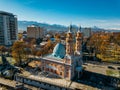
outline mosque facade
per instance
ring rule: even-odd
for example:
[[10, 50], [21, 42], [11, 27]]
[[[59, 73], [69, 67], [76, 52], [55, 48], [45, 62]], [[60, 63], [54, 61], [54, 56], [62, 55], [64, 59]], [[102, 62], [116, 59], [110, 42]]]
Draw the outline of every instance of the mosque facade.
[[[66, 45], [64, 45], [60, 43], [59, 43], [55, 46], [52, 54], [45, 56], [40, 59], [41, 62], [40, 67], [42, 71], [49, 72], [55, 74], [55, 75], [68, 80], [72, 80], [75, 76], [78, 76], [78, 78], [80, 77], [82, 70], [82, 43], [81, 45], [82, 41], [82, 37], [81, 28], [79, 28], [76, 34], [76, 40], [74, 44], [74, 39], [72, 31], [72, 27], [70, 24], [69, 31], [67, 32], [66, 41]], [[75, 47], [74, 45], [75, 43]]]

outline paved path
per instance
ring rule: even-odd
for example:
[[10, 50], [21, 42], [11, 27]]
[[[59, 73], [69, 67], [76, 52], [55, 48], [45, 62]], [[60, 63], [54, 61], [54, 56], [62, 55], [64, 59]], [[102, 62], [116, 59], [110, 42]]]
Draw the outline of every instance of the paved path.
[[11, 87], [15, 88], [16, 82], [17, 81], [14, 81], [6, 79], [0, 77], [0, 84], [1, 84]]
[[74, 89], [72, 90], [77, 89], [83, 90], [87, 90], [89, 89], [87, 88], [92, 88], [88, 90], [99, 90], [98, 89], [90, 86], [78, 83], [71, 81], [63, 79], [59, 79], [51, 78], [43, 77], [31, 75], [26, 78], [28, 78], [41, 81], [53, 84], [55, 85], [64, 87]]
[[[16, 81], [12, 80], [6, 79], [0, 77], [0, 84], [10, 87], [15, 88], [16, 84]], [[38, 88], [28, 85], [24, 84], [24, 87], [29, 89], [32, 90], [38, 90]]]

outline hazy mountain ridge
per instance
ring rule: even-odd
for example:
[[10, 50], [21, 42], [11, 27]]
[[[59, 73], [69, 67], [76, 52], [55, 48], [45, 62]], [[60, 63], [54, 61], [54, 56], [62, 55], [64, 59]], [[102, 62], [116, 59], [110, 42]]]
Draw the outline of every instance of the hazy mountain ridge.
[[[52, 24], [42, 23], [34, 21], [18, 21], [18, 30], [21, 31], [26, 31], [27, 30], [27, 26], [33, 25], [31, 24], [37, 25], [44, 28], [48, 30], [55, 30], [60, 31], [64, 31], [68, 30], [68, 27], [62, 25], [54, 24], [50, 25]], [[95, 31], [105, 31], [116, 32], [120, 32], [120, 30], [114, 30], [110, 29], [112, 30], [107, 29], [103, 29], [96, 26], [90, 28], [92, 29], [90, 30]], [[77, 26], [76, 25], [72, 25], [73, 29], [73, 30], [77, 30]], [[84, 30], [84, 28], [81, 29]]]
[[24, 30], [22, 31], [26, 30], [25, 31], [27, 30], [27, 26], [33, 25], [31, 24], [37, 25], [44, 28], [48, 30], [59, 30], [57, 31], [62, 30], [67, 30], [67, 27], [65, 26], [55, 24], [51, 25], [46, 23], [41, 23], [33, 21], [18, 21], [18, 30]]

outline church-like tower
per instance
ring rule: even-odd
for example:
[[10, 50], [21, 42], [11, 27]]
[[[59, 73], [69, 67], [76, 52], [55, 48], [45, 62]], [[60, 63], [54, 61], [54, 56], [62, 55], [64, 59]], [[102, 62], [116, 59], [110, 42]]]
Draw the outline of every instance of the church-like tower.
[[[69, 31], [67, 32], [66, 41], [66, 49], [65, 62], [67, 65], [65, 67], [65, 72], [64, 70], [65, 76], [68, 75], [69, 76], [68, 80], [72, 80], [73, 79], [75, 74], [74, 73], [75, 69], [74, 64], [74, 51], [73, 47], [74, 49], [73, 44], [73, 39], [72, 26], [70, 24], [69, 28]], [[68, 65], [70, 66], [67, 66]]]
[[76, 66], [79, 66], [83, 64], [82, 59], [82, 37], [81, 26], [79, 26], [78, 29], [76, 36], [75, 50], [75, 58]]
[[67, 31], [66, 42], [66, 54], [64, 59], [64, 63], [66, 64], [64, 67], [64, 77], [68, 76], [69, 78], [67, 79], [72, 80], [76, 75], [77, 74], [79, 76], [78, 74], [81, 72], [81, 67], [80, 67], [82, 63], [81, 59], [82, 61], [82, 56], [81, 52], [82, 54], [81, 50], [82, 52], [81, 48], [82, 50], [81, 46], [82, 38], [81, 28], [79, 28], [76, 36], [75, 51], [74, 50], [74, 39], [72, 31], [72, 27], [70, 24], [69, 29], [68, 33]]
[[75, 50], [75, 54], [80, 55], [81, 55], [82, 48], [81, 44], [82, 46], [82, 38], [81, 27], [80, 25], [77, 32], [76, 39]]
[[69, 27], [69, 31], [67, 32], [66, 43], [66, 56], [73, 56], [74, 53], [73, 48], [73, 37], [71, 29], [72, 29], [72, 28], [71, 24]]

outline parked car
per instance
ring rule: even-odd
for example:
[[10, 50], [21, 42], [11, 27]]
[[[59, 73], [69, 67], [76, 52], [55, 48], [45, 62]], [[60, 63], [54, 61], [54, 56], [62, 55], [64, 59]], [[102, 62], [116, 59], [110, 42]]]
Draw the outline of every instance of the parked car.
[[110, 69], [116, 69], [114, 67], [110, 66], [107, 67]]
[[120, 70], [120, 67], [117, 67], [118, 70]]

